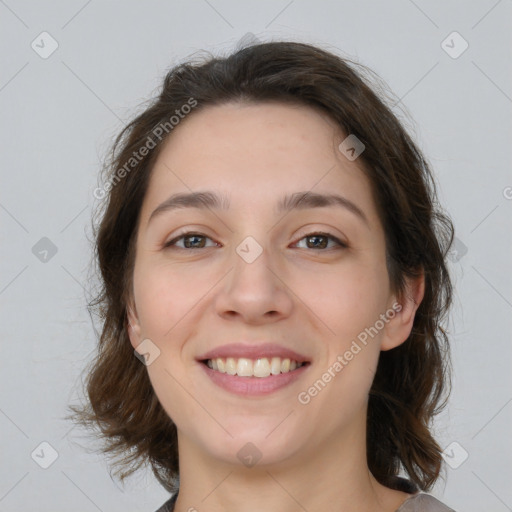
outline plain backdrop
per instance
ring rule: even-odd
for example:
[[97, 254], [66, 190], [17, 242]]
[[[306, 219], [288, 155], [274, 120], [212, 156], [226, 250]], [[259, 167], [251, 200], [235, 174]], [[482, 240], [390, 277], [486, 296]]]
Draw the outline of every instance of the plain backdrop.
[[511, 456], [512, 394], [511, 359], [512, 277], [511, 267], [512, 215], [511, 132], [512, 0], [449, 1], [274, 1], [194, 0], [190, 1], [2, 0], [0, 4], [0, 55], [1, 163], [0, 214], [1, 229], [0, 320], [1, 360], [0, 385], [0, 511], [153, 511], [169, 497], [149, 471], [141, 471], [123, 486], [111, 479], [105, 458], [80, 448], [91, 445], [84, 433], [63, 419], [67, 404], [76, 402], [80, 392], [80, 373], [95, 352], [96, 336], [86, 309], [85, 290], [89, 289], [90, 227], [100, 166], [114, 135], [139, 111], [142, 102], [156, 95], [166, 70], [202, 49], [221, 55], [233, 49], [243, 40], [293, 40], [313, 43], [361, 62], [378, 73], [400, 100], [396, 107], [407, 112], [412, 134], [434, 168], [442, 202], [455, 223], [457, 240], [449, 262], [455, 285], [455, 303], [448, 323], [454, 364], [453, 389], [448, 408], [436, 420], [434, 428], [449, 463], [433, 493], [459, 512], [512, 511], [512, 465]]

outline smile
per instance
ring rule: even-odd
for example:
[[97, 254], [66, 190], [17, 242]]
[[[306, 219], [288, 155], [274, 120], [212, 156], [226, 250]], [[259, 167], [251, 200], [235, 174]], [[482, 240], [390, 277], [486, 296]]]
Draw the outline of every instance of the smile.
[[312, 355], [304, 355], [290, 348], [274, 343], [257, 343], [254, 339], [251, 343], [232, 343], [212, 348], [208, 352], [200, 354], [196, 359], [203, 373], [215, 385], [233, 394], [245, 397], [260, 397], [274, 393], [291, 385], [299, 379], [308, 370], [312, 363]]
[[266, 378], [275, 375], [283, 374], [291, 372], [301, 367], [305, 364], [289, 358], [273, 357], [265, 357], [256, 359], [227, 357], [228, 358], [219, 358], [209, 359], [203, 362], [210, 368], [215, 371], [233, 376], [246, 377]]

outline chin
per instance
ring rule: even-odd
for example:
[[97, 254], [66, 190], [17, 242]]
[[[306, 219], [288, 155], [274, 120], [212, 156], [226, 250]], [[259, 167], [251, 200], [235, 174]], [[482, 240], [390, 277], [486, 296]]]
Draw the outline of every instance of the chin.
[[263, 435], [259, 438], [255, 438], [247, 435], [243, 437], [230, 439], [222, 445], [218, 444], [212, 446], [210, 441], [204, 449], [207, 449], [212, 457], [229, 465], [244, 466], [248, 468], [273, 466], [284, 462], [294, 455], [298, 450], [297, 446], [292, 446], [290, 442], [285, 444], [270, 440]]
[[[220, 459], [229, 464], [244, 465], [251, 468], [253, 464], [263, 465], [271, 465], [280, 463], [288, 459], [301, 449], [302, 443], [290, 428], [293, 425], [278, 425], [282, 419], [276, 420], [275, 418], [269, 419], [244, 418], [243, 420], [225, 422], [226, 428], [233, 437], [224, 432], [214, 438], [210, 437], [204, 440], [205, 448], [216, 458]], [[288, 418], [283, 423], [292, 420]]]

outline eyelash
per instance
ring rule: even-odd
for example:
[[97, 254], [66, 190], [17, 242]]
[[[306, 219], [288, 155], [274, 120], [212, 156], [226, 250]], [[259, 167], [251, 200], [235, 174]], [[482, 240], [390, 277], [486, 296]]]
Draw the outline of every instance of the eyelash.
[[[182, 239], [194, 236], [208, 239], [212, 240], [205, 235], [197, 232], [190, 231], [183, 233], [169, 241], [170, 242], [165, 243], [164, 248], [184, 250], [191, 250], [204, 249], [209, 247], [190, 248], [180, 247], [175, 246], [176, 242]], [[334, 241], [339, 247], [344, 249], [348, 248], [348, 245], [340, 240], [329, 233], [323, 232], [313, 232], [303, 236], [303, 237], [299, 239], [299, 242], [307, 238], [312, 237], [324, 237]], [[326, 251], [333, 248], [326, 248], [321, 250]], [[307, 248], [310, 249], [315, 249], [313, 248]]]

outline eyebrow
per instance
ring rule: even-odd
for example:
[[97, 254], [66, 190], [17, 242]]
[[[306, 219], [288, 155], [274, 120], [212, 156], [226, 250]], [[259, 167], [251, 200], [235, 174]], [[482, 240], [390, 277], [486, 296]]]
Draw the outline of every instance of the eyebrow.
[[[285, 196], [277, 203], [276, 214], [286, 213], [295, 209], [306, 209], [323, 207], [338, 206], [344, 208], [352, 213], [369, 226], [369, 222], [363, 211], [354, 203], [348, 199], [338, 194], [324, 194], [307, 191], [302, 192], [297, 192]], [[166, 212], [184, 208], [191, 208], [221, 210], [229, 210], [230, 201], [226, 196], [222, 196], [210, 191], [203, 192], [178, 193], [171, 196], [155, 208], [148, 220], [148, 224], [155, 218]]]

